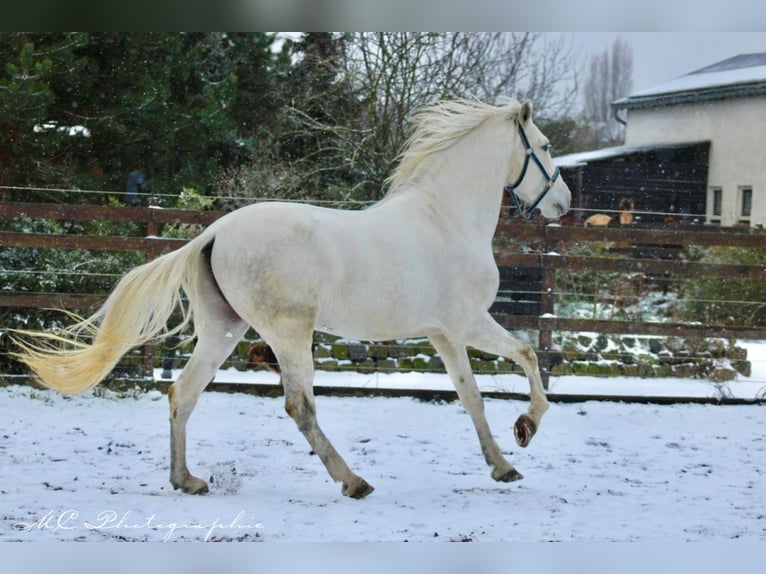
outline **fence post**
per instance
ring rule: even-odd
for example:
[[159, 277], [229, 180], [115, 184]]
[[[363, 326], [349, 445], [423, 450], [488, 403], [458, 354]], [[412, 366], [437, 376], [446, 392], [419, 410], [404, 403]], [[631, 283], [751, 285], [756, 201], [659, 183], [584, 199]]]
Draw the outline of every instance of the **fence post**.
[[548, 258], [547, 254], [553, 249], [547, 230], [548, 226], [542, 228], [543, 242], [542, 252], [539, 260], [542, 273], [542, 289], [540, 307], [540, 317], [538, 321], [538, 359], [543, 386], [547, 390], [549, 386], [551, 363], [551, 355], [553, 342], [552, 331], [547, 327], [549, 323], [542, 318], [553, 316], [554, 309], [555, 266], [545, 264]]
[[[155, 343], [150, 342], [142, 346], [143, 362], [143, 376], [146, 378], [153, 378], [154, 362], [154, 356], [156, 349]], [[146, 227], [146, 238], [155, 238], [160, 236], [160, 224], [154, 217], [150, 217], [147, 222]], [[150, 261], [159, 255], [159, 248], [148, 242], [144, 252], [146, 262]], [[159, 202], [156, 197], [150, 196], [147, 201], [149, 207], [159, 207]]]

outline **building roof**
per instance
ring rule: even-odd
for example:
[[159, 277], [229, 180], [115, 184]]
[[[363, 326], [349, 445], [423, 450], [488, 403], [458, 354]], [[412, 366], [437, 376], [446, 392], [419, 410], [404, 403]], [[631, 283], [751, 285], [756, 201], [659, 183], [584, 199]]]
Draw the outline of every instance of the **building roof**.
[[629, 109], [651, 107], [743, 97], [766, 95], [766, 52], [739, 55], [695, 71], [675, 79], [635, 93], [614, 102], [613, 107]]
[[636, 146], [619, 146], [584, 152], [564, 155], [553, 158], [554, 164], [560, 168], [573, 168], [585, 166], [592, 162], [607, 160], [612, 158], [642, 153], [670, 150], [682, 149], [703, 144], [709, 144], [709, 141], [697, 141], [693, 142], [667, 143]]

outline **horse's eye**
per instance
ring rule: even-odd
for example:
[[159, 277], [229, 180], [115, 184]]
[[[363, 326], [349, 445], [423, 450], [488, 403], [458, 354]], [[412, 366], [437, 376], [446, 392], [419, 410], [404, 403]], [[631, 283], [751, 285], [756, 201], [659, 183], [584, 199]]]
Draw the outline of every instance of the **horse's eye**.
[[542, 146], [542, 151], [546, 153], [549, 153], [551, 149], [551, 144], [546, 144]]

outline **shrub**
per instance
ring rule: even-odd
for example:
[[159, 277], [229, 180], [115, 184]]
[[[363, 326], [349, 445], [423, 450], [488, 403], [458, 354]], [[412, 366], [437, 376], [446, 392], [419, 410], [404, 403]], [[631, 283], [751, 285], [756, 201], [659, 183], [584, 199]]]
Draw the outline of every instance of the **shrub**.
[[[733, 276], [731, 277], [690, 277], [684, 284], [682, 315], [686, 320], [711, 324], [734, 324], [744, 326], [766, 326], [766, 281]], [[750, 265], [766, 266], [766, 252], [758, 249], [733, 247], [714, 247], [712, 248], [694, 248], [689, 250], [688, 257], [693, 260], [715, 264]]]

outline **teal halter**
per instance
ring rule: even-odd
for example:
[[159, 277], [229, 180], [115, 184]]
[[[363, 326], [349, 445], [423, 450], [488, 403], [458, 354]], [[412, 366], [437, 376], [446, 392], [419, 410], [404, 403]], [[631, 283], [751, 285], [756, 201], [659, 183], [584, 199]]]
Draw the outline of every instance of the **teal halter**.
[[[532, 147], [520, 121], [518, 124], [518, 131], [526, 152], [523, 166], [520, 175], [514, 183], [507, 185], [505, 189], [513, 200], [515, 206], [518, 212], [528, 219], [550, 190], [555, 182], [560, 177], [560, 172], [557, 167], [551, 176]], [[540, 170], [546, 182], [544, 188], [534, 201], [526, 206], [518, 196], [515, 191], [521, 184], [525, 177], [529, 163], [530, 157]]]

